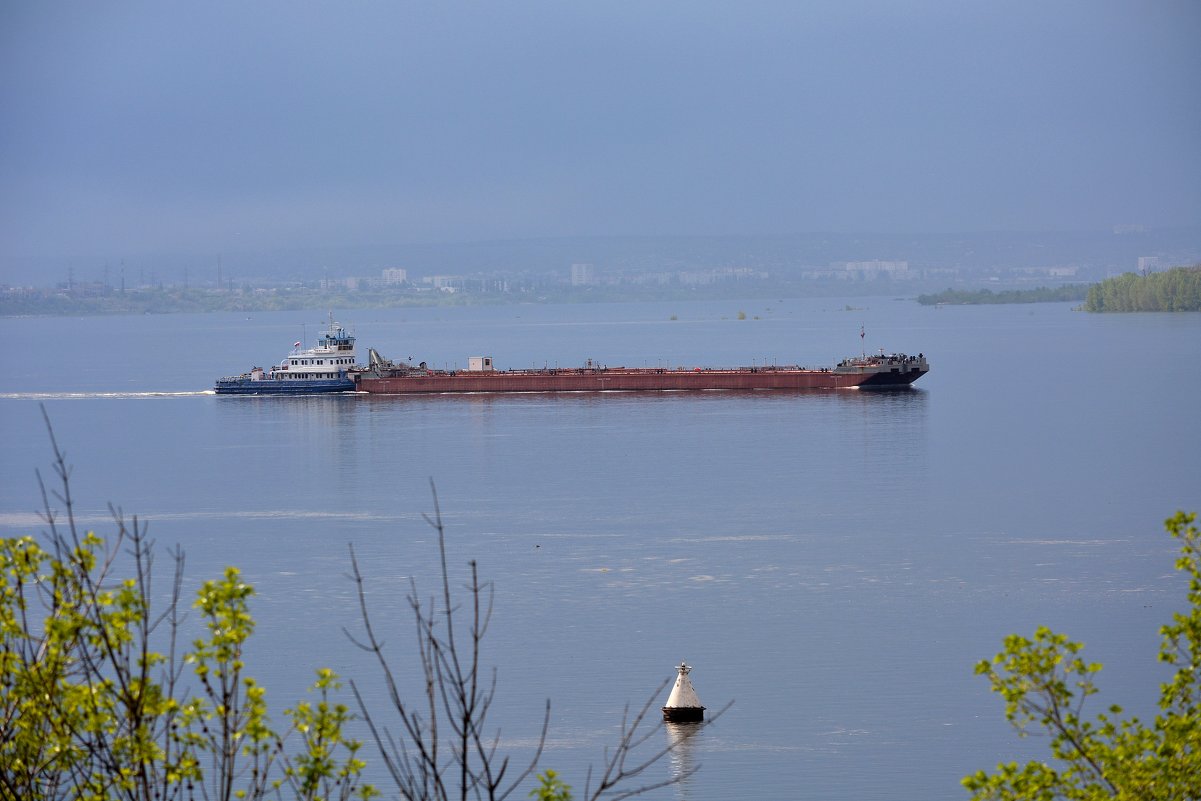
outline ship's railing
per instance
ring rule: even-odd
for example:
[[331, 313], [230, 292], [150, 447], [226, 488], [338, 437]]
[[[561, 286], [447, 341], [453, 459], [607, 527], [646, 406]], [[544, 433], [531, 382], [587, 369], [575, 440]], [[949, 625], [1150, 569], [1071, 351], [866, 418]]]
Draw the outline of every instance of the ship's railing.
[[926, 360], [923, 354], [916, 356], [909, 356], [903, 353], [877, 355], [854, 357], [848, 357], [839, 362], [838, 367], [871, 367], [887, 365], [908, 364], [925, 364]]

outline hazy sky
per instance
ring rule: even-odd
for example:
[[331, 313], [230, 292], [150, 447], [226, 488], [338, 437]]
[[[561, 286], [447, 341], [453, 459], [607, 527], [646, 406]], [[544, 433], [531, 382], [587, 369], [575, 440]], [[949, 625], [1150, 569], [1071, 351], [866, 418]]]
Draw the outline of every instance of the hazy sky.
[[944, 232], [990, 230], [1103, 229], [1115, 224], [1194, 225], [1201, 223], [1201, 3], [1195, 1], [878, 2], [578, 0], [483, 2], [89, 2], [6, 2], [0, 9], [0, 267], [32, 257], [79, 257], [89, 262], [162, 252], [205, 255], [236, 250], [589, 235], [786, 234], [817, 231]]

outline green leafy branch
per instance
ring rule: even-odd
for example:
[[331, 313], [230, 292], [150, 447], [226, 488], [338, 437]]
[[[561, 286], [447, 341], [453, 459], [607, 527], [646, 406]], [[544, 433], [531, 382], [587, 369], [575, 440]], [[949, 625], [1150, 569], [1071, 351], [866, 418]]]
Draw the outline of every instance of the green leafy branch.
[[1005, 639], [1003, 651], [975, 668], [1004, 700], [1006, 717], [1024, 737], [1031, 729], [1048, 734], [1055, 766], [1042, 761], [1002, 763], [992, 775], [982, 770], [964, 778], [963, 783], [978, 801], [1021, 799], [1192, 799], [1201, 798], [1201, 684], [1198, 680], [1201, 649], [1201, 539], [1194, 524], [1195, 514], [1179, 512], [1164, 523], [1168, 532], [1180, 541], [1181, 551], [1175, 567], [1189, 576], [1188, 611], [1174, 614], [1172, 622], [1163, 626], [1159, 659], [1176, 668], [1171, 680], [1161, 685], [1160, 710], [1152, 724], [1145, 724], [1136, 717], [1122, 719], [1122, 707], [1113, 705], [1090, 721], [1083, 716], [1084, 701], [1097, 693], [1094, 677], [1102, 670], [1099, 663], [1086, 663], [1080, 655], [1083, 645], [1041, 626], [1031, 640], [1014, 634]]

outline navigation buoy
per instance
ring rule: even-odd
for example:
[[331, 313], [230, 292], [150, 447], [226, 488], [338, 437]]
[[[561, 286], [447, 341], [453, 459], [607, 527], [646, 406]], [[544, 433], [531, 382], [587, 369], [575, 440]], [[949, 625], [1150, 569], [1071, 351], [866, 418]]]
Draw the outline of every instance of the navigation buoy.
[[693, 722], [702, 720], [705, 707], [701, 704], [688, 676], [692, 668], [682, 661], [677, 668], [678, 675], [673, 688], [665, 705], [662, 709], [665, 721], [674, 722]]

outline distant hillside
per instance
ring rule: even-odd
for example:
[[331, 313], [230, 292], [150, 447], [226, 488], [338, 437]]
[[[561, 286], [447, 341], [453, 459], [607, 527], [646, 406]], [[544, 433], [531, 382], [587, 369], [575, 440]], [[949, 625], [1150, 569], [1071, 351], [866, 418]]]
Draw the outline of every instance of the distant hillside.
[[940, 304], [957, 305], [1010, 304], [1084, 300], [1089, 288], [1081, 284], [1051, 288], [1043, 287], [1026, 290], [1004, 290], [995, 292], [989, 289], [972, 291], [948, 289], [940, 293], [919, 295], [917, 301], [924, 305], [936, 305]]
[[1093, 312], [1187, 311], [1201, 311], [1201, 264], [1141, 276], [1129, 273], [1102, 281], [1089, 289], [1084, 309]]

